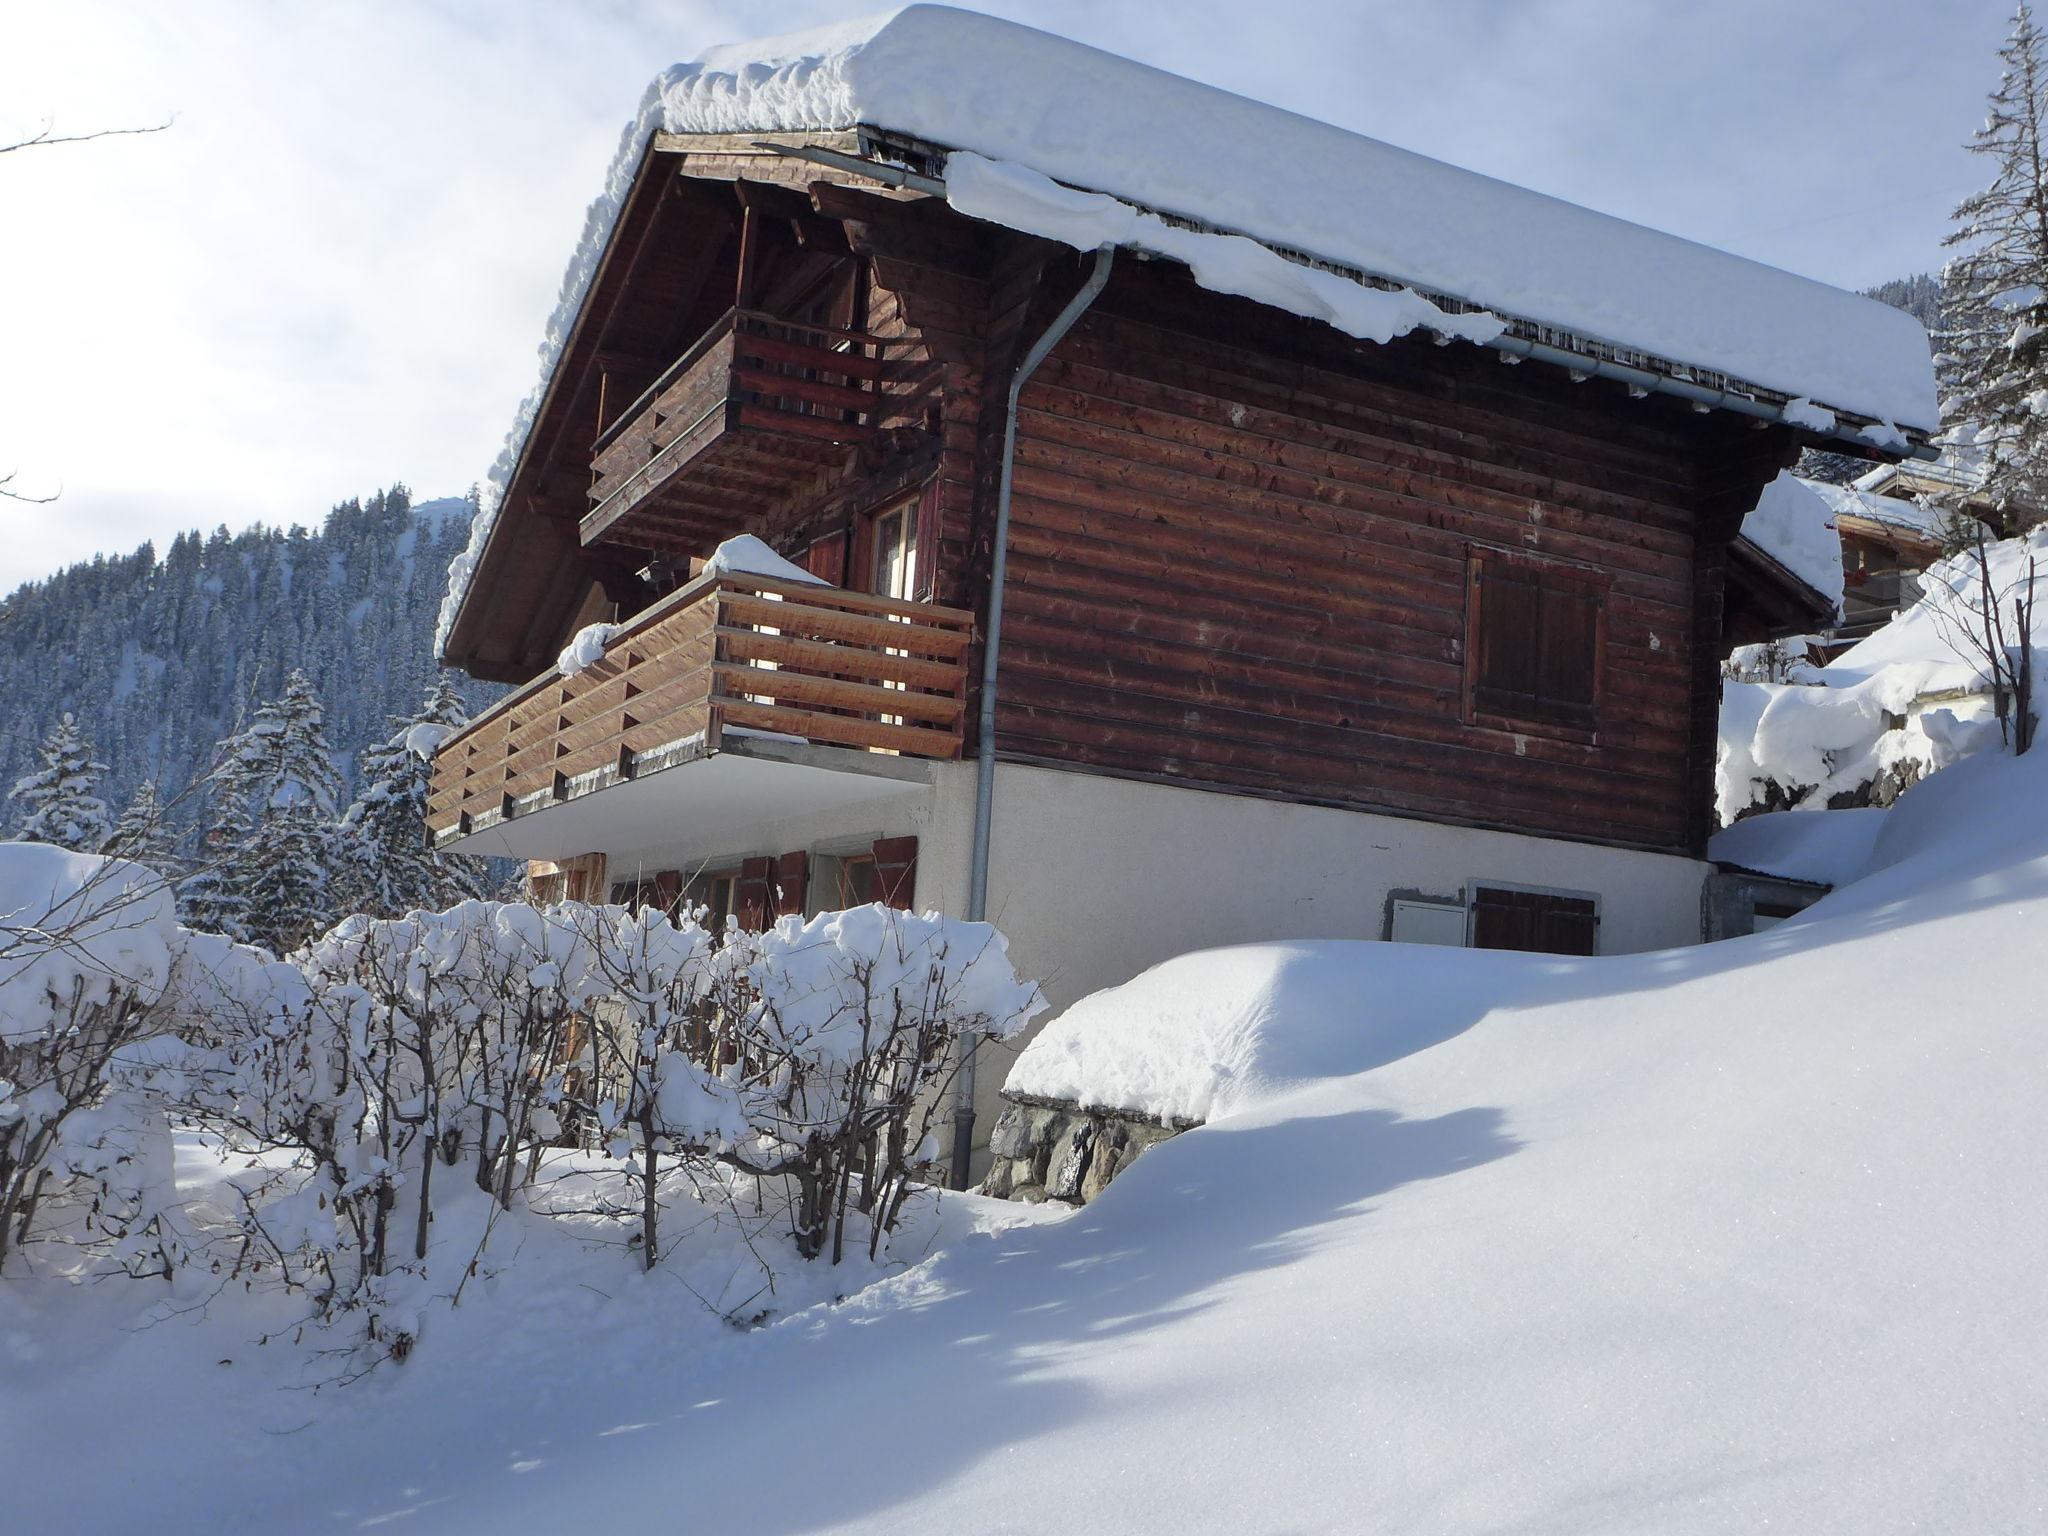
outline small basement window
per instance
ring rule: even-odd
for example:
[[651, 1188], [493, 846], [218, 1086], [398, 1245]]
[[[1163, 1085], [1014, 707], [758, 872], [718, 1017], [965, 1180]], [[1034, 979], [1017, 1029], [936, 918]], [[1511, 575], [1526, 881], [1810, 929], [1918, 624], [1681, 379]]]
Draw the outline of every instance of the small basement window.
[[1473, 885], [1468, 892], [1472, 947], [1575, 956], [1591, 956], [1596, 953], [1599, 919], [1596, 895], [1501, 885]]
[[1389, 902], [1388, 939], [1394, 942], [1457, 947], [1463, 947], [1467, 940], [1468, 919], [1465, 907], [1461, 902], [1398, 897]]
[[1594, 726], [1601, 681], [1607, 582], [1604, 574], [1591, 568], [1494, 549], [1473, 549], [1468, 557], [1466, 679], [1468, 720], [1483, 716], [1554, 724], [1589, 730]]

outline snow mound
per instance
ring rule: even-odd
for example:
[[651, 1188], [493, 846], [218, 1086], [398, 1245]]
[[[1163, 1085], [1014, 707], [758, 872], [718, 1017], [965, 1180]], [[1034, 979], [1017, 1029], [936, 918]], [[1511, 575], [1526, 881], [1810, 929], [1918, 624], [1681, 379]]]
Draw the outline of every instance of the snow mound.
[[824, 579], [787, 560], [755, 535], [741, 534], [719, 544], [705, 563], [704, 574], [741, 574], [757, 576], [781, 582], [803, 585], [830, 585]]
[[[44, 844], [0, 842], [0, 1042], [42, 1034], [70, 1017], [73, 1000], [96, 1005], [128, 994], [145, 1003], [156, 1001], [170, 982], [179, 937], [172, 894], [163, 877], [139, 865]], [[4, 1112], [6, 1084], [0, 1081], [0, 1112]]]
[[558, 655], [556, 666], [558, 673], [564, 678], [576, 676], [601, 660], [606, 648], [622, 626], [605, 621], [583, 626]]
[[1163, 962], [1123, 985], [1085, 997], [1054, 1020], [1021, 1052], [1004, 1086], [1008, 1094], [1139, 1113], [1179, 1125], [1215, 1120], [1317, 1079], [1347, 1076], [1399, 1059], [1448, 1038], [1485, 1010], [1486, 1000], [1521, 983], [1540, 995], [1546, 977], [1562, 980], [1579, 972], [1582, 963], [1485, 951], [1351, 941], [1256, 944], [1195, 952]]
[[1837, 887], [1855, 879], [1869, 863], [1872, 850], [1888, 815], [1881, 809], [1861, 808], [1832, 811], [1779, 811], [1748, 817], [1714, 834], [1708, 845], [1708, 859], [1759, 874]]
[[1782, 470], [1764, 489], [1755, 508], [1744, 519], [1740, 535], [1826, 600], [1838, 617], [1842, 609], [1844, 578], [1840, 541], [1830, 505], [1813, 484]]
[[[568, 336], [647, 144], [654, 133], [769, 133], [880, 127], [956, 151], [964, 203], [1028, 230], [1049, 218], [1042, 179], [1365, 271], [1416, 293], [1399, 300], [1410, 311], [1429, 292], [1790, 395], [1807, 422], [1844, 410], [1880, 419], [1879, 439], [1897, 441], [1896, 422], [1927, 431], [1939, 425], [1928, 337], [1915, 319], [1882, 303], [1552, 198], [1016, 23], [939, 6], [916, 5], [865, 21], [711, 50], [656, 77], [629, 125], [570, 262], [540, 353], [544, 380]], [[1283, 278], [1235, 244], [1200, 244], [1201, 269], [1266, 296], [1302, 287], [1311, 315], [1334, 306], [1353, 334], [1371, 335], [1400, 322], [1387, 293], [1359, 300], [1317, 279]], [[483, 492], [468, 548], [452, 563], [435, 646], [443, 649], [530, 427], [538, 389], [522, 408]], [[1134, 211], [1096, 219], [1147, 244], [1167, 238]], [[1466, 335], [1484, 330], [1484, 316], [1462, 316]], [[1056, 226], [1070, 229], [1077, 210], [1066, 208]]]

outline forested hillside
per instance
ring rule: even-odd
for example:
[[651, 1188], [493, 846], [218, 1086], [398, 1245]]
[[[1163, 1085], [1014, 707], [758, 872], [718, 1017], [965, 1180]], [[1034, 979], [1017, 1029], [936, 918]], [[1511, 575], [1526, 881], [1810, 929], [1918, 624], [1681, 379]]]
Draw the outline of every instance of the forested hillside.
[[[437, 674], [430, 638], [449, 560], [466, 540], [471, 503], [458, 497], [413, 504], [405, 487], [336, 505], [317, 532], [300, 527], [181, 533], [161, 556], [149, 543], [129, 555], [97, 558], [21, 588], [0, 603], [0, 787], [32, 768], [37, 744], [63, 711], [71, 711], [109, 770], [99, 794], [118, 808], [145, 779], [156, 779], [169, 800], [210, 765], [217, 742], [234, 730], [256, 703], [279, 695], [287, 669], [303, 669], [325, 705], [326, 736], [351, 789], [358, 750], [390, 735], [389, 717], [413, 715]], [[458, 689], [473, 710], [501, 690], [457, 677]], [[189, 825], [201, 810], [189, 796], [171, 811], [173, 820]]]

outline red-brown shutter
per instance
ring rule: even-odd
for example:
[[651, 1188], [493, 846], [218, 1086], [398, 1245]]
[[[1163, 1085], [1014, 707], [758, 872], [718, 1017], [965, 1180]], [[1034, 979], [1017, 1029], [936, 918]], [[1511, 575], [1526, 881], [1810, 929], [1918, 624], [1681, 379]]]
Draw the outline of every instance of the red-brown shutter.
[[741, 928], [751, 933], [766, 929], [772, 906], [772, 887], [776, 862], [772, 857], [763, 856], [743, 859], [737, 883], [736, 896], [736, 915]]
[[1498, 560], [1483, 560], [1475, 566], [1473, 599], [1477, 615], [1474, 664], [1474, 703], [1481, 711], [1514, 715], [1526, 714], [1537, 700], [1541, 592], [1533, 574]]
[[775, 862], [775, 889], [772, 910], [777, 917], [793, 915], [800, 917], [804, 915], [808, 882], [808, 851], [798, 850], [781, 855]]
[[1597, 904], [1589, 898], [1479, 886], [1472, 894], [1473, 947], [1574, 956], [1591, 956], [1597, 951]]
[[1595, 589], [1574, 584], [1558, 584], [1542, 591], [1540, 639], [1537, 666], [1537, 701], [1546, 716], [1588, 726], [1592, 724], [1598, 661], [1600, 595]]
[[912, 910], [915, 893], [918, 839], [914, 836], [875, 839], [872, 849], [877, 875], [877, 900], [890, 907]]
[[1598, 572], [1558, 562], [1490, 551], [1473, 553], [1469, 569], [1467, 646], [1470, 705], [1475, 713], [1593, 728], [1599, 684], [1604, 579]]
[[815, 541], [806, 550], [801, 563], [807, 571], [836, 587], [845, 587], [847, 543], [847, 532], [843, 528]]
[[673, 920], [678, 916], [683, 883], [680, 871], [669, 870], [658, 872], [653, 879], [654, 899], [658, 907]]

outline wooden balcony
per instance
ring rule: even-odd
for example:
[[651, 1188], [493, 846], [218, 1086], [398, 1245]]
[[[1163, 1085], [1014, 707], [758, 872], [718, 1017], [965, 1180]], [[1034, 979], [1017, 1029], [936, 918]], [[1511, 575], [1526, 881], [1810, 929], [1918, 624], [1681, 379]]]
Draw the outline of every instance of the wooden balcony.
[[752, 311], [732, 310], [621, 414], [598, 439], [593, 452], [592, 508], [580, 525], [582, 543], [609, 541], [662, 552], [686, 552], [729, 534], [746, 514], [764, 510], [873, 433], [883, 392], [885, 343], [868, 335], [788, 322]]
[[601, 660], [571, 677], [552, 671], [499, 702], [436, 752], [427, 821], [436, 844], [687, 761], [717, 754], [730, 737], [746, 734], [925, 758], [950, 759], [961, 755], [972, 616], [961, 610], [738, 575], [705, 575], [644, 611], [612, 637]]

